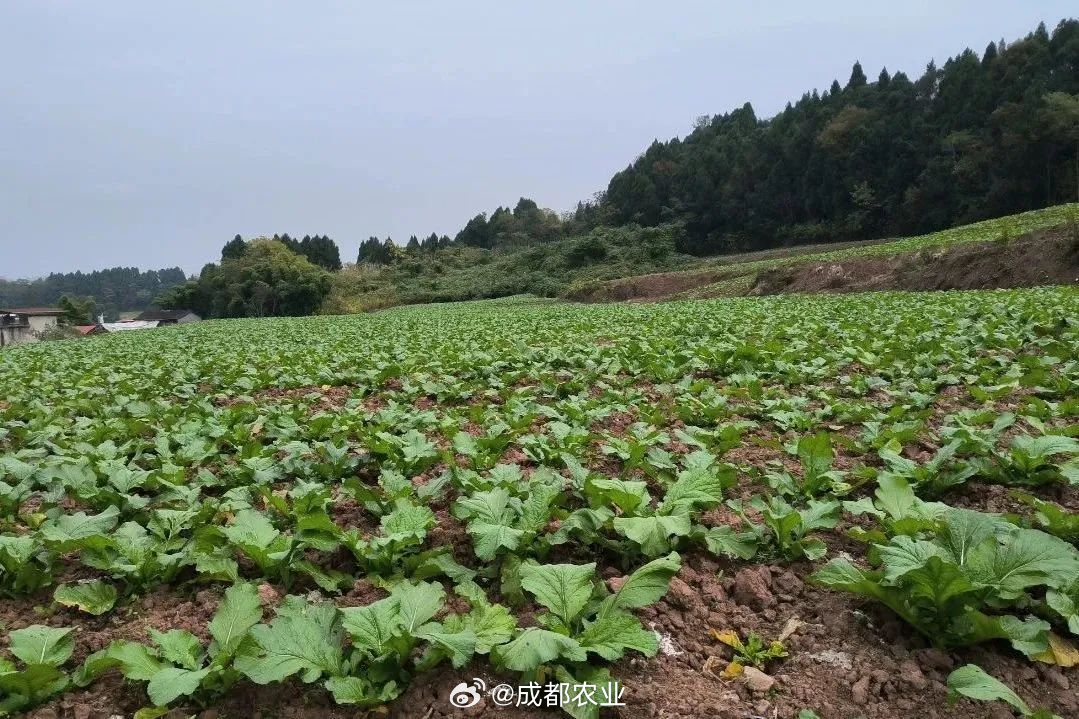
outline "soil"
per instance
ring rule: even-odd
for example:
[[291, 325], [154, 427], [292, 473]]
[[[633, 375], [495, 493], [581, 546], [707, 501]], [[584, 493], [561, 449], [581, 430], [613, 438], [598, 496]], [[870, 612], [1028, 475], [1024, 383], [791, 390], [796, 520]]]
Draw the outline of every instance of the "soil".
[[1026, 234], [1012, 240], [964, 244], [949, 248], [933, 248], [917, 252], [869, 257], [833, 262], [814, 262], [811, 258], [756, 273], [741, 268], [738, 264], [777, 257], [794, 257], [883, 242], [878, 241], [780, 249], [721, 258], [718, 266], [703, 270], [657, 273], [588, 284], [573, 289], [564, 299], [582, 302], [643, 301], [676, 299], [689, 291], [738, 278], [746, 278], [746, 288], [733, 288], [728, 294], [768, 295], [790, 293], [844, 292], [893, 289], [914, 290], [983, 289], [1079, 283], [1079, 244], [1066, 227], [1060, 227]]
[[710, 285], [738, 274], [729, 270], [709, 270], [701, 272], [672, 272], [648, 274], [605, 282], [591, 283], [575, 289], [566, 295], [566, 299], [582, 302], [609, 302], [614, 301], [658, 299], [699, 287]]
[[1017, 240], [966, 244], [946, 249], [929, 250], [888, 257], [871, 257], [835, 262], [812, 262], [770, 269], [759, 274], [749, 294], [766, 295], [788, 293], [844, 292], [891, 289], [917, 290], [984, 289], [1079, 283], [1079, 244], [1065, 227], [1027, 234]]

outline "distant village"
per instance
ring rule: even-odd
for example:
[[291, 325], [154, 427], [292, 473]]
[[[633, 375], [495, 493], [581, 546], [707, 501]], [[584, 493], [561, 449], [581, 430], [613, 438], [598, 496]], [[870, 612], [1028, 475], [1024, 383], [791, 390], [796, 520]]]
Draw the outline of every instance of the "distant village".
[[[202, 319], [196, 314], [188, 310], [147, 310], [129, 318], [123, 318], [115, 322], [105, 322], [103, 316], [99, 316], [98, 321], [92, 324], [76, 325], [64, 325], [63, 320], [66, 313], [64, 309], [49, 307], [26, 307], [22, 308], [0, 308], [0, 347], [31, 343], [54, 336], [62, 337], [66, 335], [75, 337], [118, 332], [150, 329], [164, 326], [190, 323]], [[68, 329], [68, 334], [62, 331]]]

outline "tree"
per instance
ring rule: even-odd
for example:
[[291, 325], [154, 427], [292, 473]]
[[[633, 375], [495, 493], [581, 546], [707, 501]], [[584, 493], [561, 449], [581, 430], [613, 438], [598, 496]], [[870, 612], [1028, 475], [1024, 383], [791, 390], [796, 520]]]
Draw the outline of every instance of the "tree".
[[66, 295], [61, 296], [58, 302], [58, 306], [64, 313], [59, 319], [59, 323], [67, 325], [79, 325], [88, 323], [93, 321], [94, 302], [93, 298], [82, 298]]
[[357, 261], [358, 264], [389, 264], [395, 259], [395, 248], [392, 243], [388, 238], [385, 242], [373, 236], [361, 243], [358, 254]]
[[867, 78], [859, 62], [856, 61], [853, 66], [850, 78], [847, 85], [848, 89], [861, 87], [866, 85], [867, 81]]
[[1074, 153], [1074, 177], [1076, 189], [1076, 198], [1079, 202], [1079, 94], [1074, 95], [1063, 92], [1051, 92], [1044, 97], [1045, 110], [1042, 114], [1046, 133], [1052, 141], [1064, 145], [1071, 145]]
[[206, 317], [234, 317], [289, 316], [311, 314], [317, 310], [330, 288], [330, 274], [290, 249], [282, 239], [259, 238], [248, 242], [243, 256], [223, 260], [218, 265], [210, 264], [203, 268], [198, 280], [187, 284], [159, 296], [156, 303], [163, 308], [188, 308]]
[[234, 238], [223, 246], [221, 253], [221, 259], [234, 259], [243, 255], [246, 245], [240, 234], [236, 234]]
[[299, 252], [311, 262], [331, 271], [339, 271], [342, 266], [339, 249], [336, 243], [326, 235], [315, 235], [313, 236], [305, 236], [299, 243]]

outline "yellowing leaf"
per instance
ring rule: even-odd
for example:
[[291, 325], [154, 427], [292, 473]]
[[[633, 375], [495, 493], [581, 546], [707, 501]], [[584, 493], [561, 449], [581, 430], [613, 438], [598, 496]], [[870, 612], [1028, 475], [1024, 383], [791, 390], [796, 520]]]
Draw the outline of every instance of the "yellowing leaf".
[[710, 632], [713, 637], [722, 643], [736, 649], [742, 646], [742, 643], [737, 634], [737, 633], [732, 630], [725, 630], [721, 632], [711, 628]]
[[725, 679], [732, 679], [741, 676], [744, 672], [744, 666], [738, 662], [732, 661], [721, 674], [720, 676]]
[[1036, 661], [1068, 668], [1079, 665], [1079, 649], [1069, 640], [1050, 632], [1048, 636], [1048, 650], [1032, 657]]

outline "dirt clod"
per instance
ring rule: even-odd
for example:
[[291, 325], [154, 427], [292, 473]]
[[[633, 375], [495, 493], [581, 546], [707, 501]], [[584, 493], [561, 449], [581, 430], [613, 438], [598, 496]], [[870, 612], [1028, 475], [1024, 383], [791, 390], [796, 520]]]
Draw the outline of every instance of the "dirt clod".
[[733, 595], [736, 602], [756, 610], [762, 610], [776, 605], [776, 600], [769, 586], [768, 568], [758, 567], [751, 567], [740, 571], [735, 577]]

